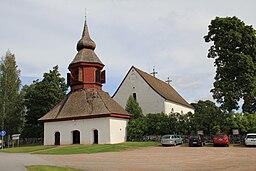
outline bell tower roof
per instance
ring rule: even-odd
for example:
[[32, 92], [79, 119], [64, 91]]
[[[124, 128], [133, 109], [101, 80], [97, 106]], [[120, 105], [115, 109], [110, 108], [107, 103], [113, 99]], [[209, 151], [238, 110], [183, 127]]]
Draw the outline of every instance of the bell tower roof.
[[78, 41], [77, 46], [76, 48], [78, 52], [73, 60], [70, 64], [71, 65], [73, 64], [82, 62], [87, 63], [95, 63], [99, 64], [104, 65], [95, 53], [94, 50], [96, 48], [96, 44], [95, 43], [90, 37], [87, 24], [86, 17], [85, 18], [84, 27], [83, 29], [82, 38]]
[[85, 20], [84, 27], [82, 35], [82, 38], [78, 41], [77, 46], [77, 51], [79, 51], [84, 48], [90, 49], [93, 50], [96, 48], [96, 44], [95, 43], [90, 37], [89, 33], [86, 18]]

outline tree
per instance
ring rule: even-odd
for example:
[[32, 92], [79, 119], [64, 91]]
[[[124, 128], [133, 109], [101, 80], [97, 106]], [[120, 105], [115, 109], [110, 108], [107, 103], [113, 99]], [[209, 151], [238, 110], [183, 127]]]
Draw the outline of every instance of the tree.
[[126, 104], [125, 110], [129, 113], [134, 115], [136, 117], [134, 118], [142, 117], [144, 116], [142, 112], [142, 111], [141, 107], [140, 107], [138, 102], [132, 97], [134, 96], [129, 96], [129, 97]]
[[60, 74], [58, 70], [58, 66], [54, 66], [52, 71], [51, 69], [49, 73], [44, 73], [42, 81], [37, 80], [33, 82], [30, 86], [26, 86], [25, 89], [25, 103], [27, 110], [25, 127], [23, 132], [23, 136], [26, 137], [42, 137], [43, 135], [43, 123], [38, 121], [39, 117], [40, 118], [48, 112], [58, 103], [63, 99], [66, 94], [67, 88], [68, 88], [65, 82], [65, 80]]
[[20, 74], [20, 70], [19, 70], [15, 60], [15, 55], [13, 54], [9, 51], [7, 51], [5, 56], [3, 57], [2, 58], [0, 65], [0, 106], [1, 116], [0, 114], [1, 129], [6, 131], [8, 133], [6, 134], [20, 133], [23, 126], [24, 120], [25, 109], [23, 103], [23, 94], [20, 90], [21, 85]]
[[234, 109], [238, 109], [238, 103], [242, 98], [244, 101], [243, 110], [246, 111], [255, 112], [255, 101], [254, 97], [256, 97], [256, 32], [251, 26], [245, 25], [245, 23], [236, 17], [228, 17], [222, 18], [216, 17], [209, 26], [209, 30], [208, 35], [204, 36], [205, 42], [213, 42], [213, 44], [210, 48], [208, 54], [208, 58], [214, 58], [215, 60], [214, 64], [216, 68], [216, 73], [215, 78], [214, 87], [211, 91], [213, 94], [213, 98], [217, 100], [221, 104], [221, 108], [230, 112]]
[[201, 101], [201, 100], [197, 103], [192, 103], [192, 105], [195, 109], [195, 113], [193, 115], [192, 114], [190, 119], [191, 121], [191, 126], [194, 130], [193, 131], [203, 130], [205, 134], [215, 134], [217, 129], [221, 129], [219, 130], [223, 131], [224, 122], [226, 117], [224, 112], [223, 112], [212, 102], [208, 100], [204, 101]]

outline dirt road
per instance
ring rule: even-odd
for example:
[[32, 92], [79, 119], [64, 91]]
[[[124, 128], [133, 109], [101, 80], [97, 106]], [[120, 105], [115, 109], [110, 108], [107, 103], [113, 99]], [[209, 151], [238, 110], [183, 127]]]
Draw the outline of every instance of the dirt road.
[[214, 147], [210, 146], [200, 147], [187, 147], [183, 146], [169, 147], [158, 147], [142, 148], [128, 151], [104, 153], [71, 155], [38, 155], [36, 156], [49, 161], [58, 165], [70, 166], [71, 167], [83, 169], [87, 171], [145, 171], [143, 170], [152, 171], [160, 170], [164, 171], [171, 170], [175, 171], [192, 170], [228, 170], [232, 171], [239, 170], [256, 170], [256, 148], [240, 147]]

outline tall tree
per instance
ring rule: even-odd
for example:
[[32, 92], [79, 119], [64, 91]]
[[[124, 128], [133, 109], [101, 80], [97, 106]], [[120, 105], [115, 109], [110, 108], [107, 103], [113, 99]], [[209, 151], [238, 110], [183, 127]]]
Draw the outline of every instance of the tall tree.
[[203, 130], [205, 134], [213, 134], [217, 133], [216, 130], [216, 128], [220, 128], [221, 130], [219, 131], [223, 131], [224, 122], [226, 117], [224, 112], [223, 112], [212, 102], [208, 100], [204, 101], [201, 101], [201, 100], [196, 103], [192, 103], [192, 105], [195, 109], [195, 113], [193, 115], [192, 114], [190, 119], [191, 121], [191, 129], [195, 132], [199, 130]]
[[68, 88], [65, 82], [65, 80], [60, 74], [58, 70], [58, 66], [54, 66], [52, 71], [51, 69], [49, 73], [44, 73], [42, 81], [37, 80], [33, 82], [30, 86], [26, 86], [25, 89], [25, 104], [27, 108], [26, 120], [25, 127], [23, 132], [23, 136], [26, 137], [42, 137], [43, 135], [43, 123], [42, 123], [37, 120], [48, 112], [58, 103], [63, 99], [66, 94], [67, 88]]
[[209, 48], [208, 58], [214, 58], [215, 60], [214, 64], [216, 68], [216, 73], [215, 78], [214, 87], [211, 91], [213, 94], [213, 98], [217, 100], [221, 104], [221, 108], [230, 112], [234, 109], [238, 109], [238, 103], [242, 98], [244, 101], [243, 110], [246, 111], [255, 112], [255, 107], [253, 107], [255, 102], [256, 92], [256, 38], [255, 31], [252, 26], [245, 25], [245, 23], [236, 17], [228, 17], [222, 18], [216, 17], [209, 26], [209, 30], [208, 35], [204, 36], [205, 42], [213, 42], [213, 45]]
[[129, 97], [126, 104], [125, 110], [129, 113], [134, 115], [136, 117], [134, 118], [142, 117], [143, 115], [141, 107], [140, 107], [138, 102], [132, 97], [134, 96], [129, 96]]
[[0, 115], [1, 129], [3, 129], [8, 133], [6, 134], [20, 133], [24, 122], [24, 117], [25, 109], [23, 103], [23, 94], [20, 90], [21, 85], [20, 74], [20, 70], [19, 70], [15, 60], [15, 55], [13, 54], [9, 51], [7, 51], [5, 56], [3, 57], [2, 58], [0, 65]]

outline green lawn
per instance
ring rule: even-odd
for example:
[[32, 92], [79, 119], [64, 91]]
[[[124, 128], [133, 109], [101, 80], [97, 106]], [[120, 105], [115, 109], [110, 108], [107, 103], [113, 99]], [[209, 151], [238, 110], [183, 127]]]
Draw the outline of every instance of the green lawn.
[[18, 147], [14, 148], [4, 149], [3, 152], [18, 153], [25, 153], [44, 154], [60, 154], [58, 155], [67, 154], [88, 154], [92, 153], [109, 152], [114, 152], [141, 147], [157, 146], [161, 144], [158, 142], [124, 142], [126, 143], [112, 144], [107, 144], [87, 145], [79, 145], [59, 146], [40, 146], [22, 147]]
[[65, 167], [51, 166], [35, 165], [33, 166], [26, 166], [26, 169], [29, 171], [81, 171], [80, 169], [76, 169]]
[[0, 152], [15, 153], [29, 153], [37, 151], [46, 150], [53, 148], [55, 148], [55, 146], [50, 146], [36, 145], [38, 146], [33, 146], [19, 147], [9, 148], [5, 148], [2, 150], [0, 150]]

